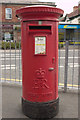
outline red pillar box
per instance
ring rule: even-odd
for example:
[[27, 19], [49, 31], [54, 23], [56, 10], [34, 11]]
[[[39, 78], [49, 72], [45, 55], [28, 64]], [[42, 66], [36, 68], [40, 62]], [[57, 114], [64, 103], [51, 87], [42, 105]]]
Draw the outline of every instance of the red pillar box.
[[23, 75], [22, 80], [22, 107], [23, 113], [27, 116], [31, 118], [50, 118], [55, 116], [58, 112], [59, 106], [58, 87], [58, 18], [63, 15], [63, 10], [62, 10], [58, 8], [46, 6], [32, 6], [30, 7], [26, 7], [19, 9], [16, 11], [16, 15], [20, 17], [21, 19], [21, 23], [22, 39], [21, 43], [22, 49], [22, 71]]

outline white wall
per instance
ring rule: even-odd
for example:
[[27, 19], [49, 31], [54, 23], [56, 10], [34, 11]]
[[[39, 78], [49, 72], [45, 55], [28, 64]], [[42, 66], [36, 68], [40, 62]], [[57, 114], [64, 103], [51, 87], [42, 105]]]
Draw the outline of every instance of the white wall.
[[79, 19], [78, 21], [79, 17], [75, 18], [72, 20], [67, 22], [69, 23], [71, 23], [76, 24], [74, 23], [79, 24]]

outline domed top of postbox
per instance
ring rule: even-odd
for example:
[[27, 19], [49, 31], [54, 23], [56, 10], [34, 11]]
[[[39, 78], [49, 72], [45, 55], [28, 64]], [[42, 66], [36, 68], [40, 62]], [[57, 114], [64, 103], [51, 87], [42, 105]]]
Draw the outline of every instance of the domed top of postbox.
[[21, 8], [17, 10], [16, 11], [16, 16], [21, 18], [23, 20], [21, 21], [32, 20], [56, 20], [63, 15], [64, 11], [58, 8], [49, 6], [37, 5], [33, 6], [29, 6], [22, 8]]

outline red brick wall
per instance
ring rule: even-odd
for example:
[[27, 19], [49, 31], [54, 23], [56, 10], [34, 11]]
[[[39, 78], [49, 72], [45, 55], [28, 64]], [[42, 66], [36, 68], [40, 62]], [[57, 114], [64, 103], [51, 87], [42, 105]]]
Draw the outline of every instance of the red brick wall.
[[[20, 8], [26, 6], [24, 5], [15, 5], [3, 4], [2, 7], [2, 22], [19, 22], [19, 21], [16, 16], [15, 11]], [[5, 8], [12, 8], [12, 19], [6, 19], [5, 16]]]
[[78, 9], [78, 6], [74, 6], [73, 8], [73, 12]]
[[0, 3], [0, 22], [2, 22], [2, 5]]

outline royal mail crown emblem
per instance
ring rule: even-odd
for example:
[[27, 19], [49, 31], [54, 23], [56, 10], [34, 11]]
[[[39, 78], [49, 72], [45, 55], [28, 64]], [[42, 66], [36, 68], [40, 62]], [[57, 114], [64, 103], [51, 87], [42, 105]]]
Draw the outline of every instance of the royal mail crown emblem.
[[45, 70], [41, 69], [43, 68], [38, 68], [40, 69], [36, 70], [36, 77], [39, 79], [43, 79], [45, 75]]

